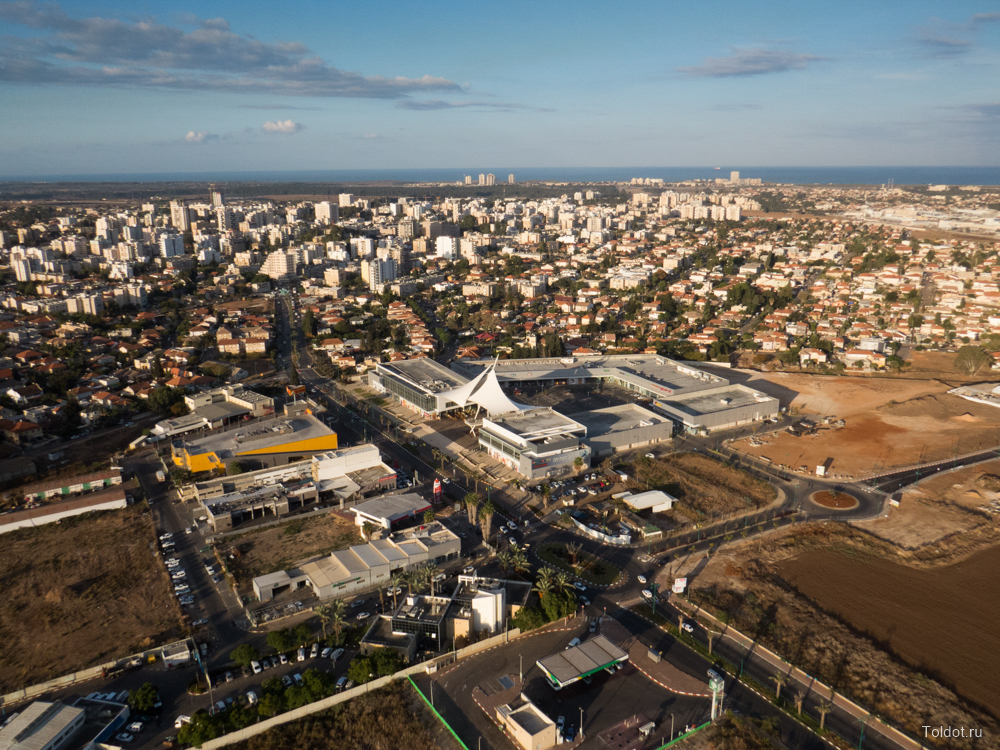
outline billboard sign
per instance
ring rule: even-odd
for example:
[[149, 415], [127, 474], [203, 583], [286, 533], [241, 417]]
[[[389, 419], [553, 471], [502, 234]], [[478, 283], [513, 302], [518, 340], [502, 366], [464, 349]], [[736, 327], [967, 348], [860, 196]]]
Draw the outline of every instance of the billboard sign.
[[684, 592], [686, 588], [687, 582], [687, 578], [685, 577], [683, 578], [675, 578], [672, 588], [672, 592], [679, 594]]

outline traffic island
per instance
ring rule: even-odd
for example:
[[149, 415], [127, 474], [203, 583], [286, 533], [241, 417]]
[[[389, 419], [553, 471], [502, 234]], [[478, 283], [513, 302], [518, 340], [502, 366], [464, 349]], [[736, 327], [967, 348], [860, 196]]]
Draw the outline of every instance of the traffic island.
[[859, 506], [859, 500], [854, 496], [848, 493], [841, 491], [833, 491], [825, 490], [811, 494], [809, 500], [814, 504], [825, 509], [840, 511], [844, 511], [853, 510]]
[[539, 560], [555, 568], [566, 572], [585, 583], [601, 587], [611, 586], [620, 578], [620, 570], [610, 563], [593, 555], [582, 551], [578, 545], [561, 543], [547, 543], [539, 546], [535, 553]]

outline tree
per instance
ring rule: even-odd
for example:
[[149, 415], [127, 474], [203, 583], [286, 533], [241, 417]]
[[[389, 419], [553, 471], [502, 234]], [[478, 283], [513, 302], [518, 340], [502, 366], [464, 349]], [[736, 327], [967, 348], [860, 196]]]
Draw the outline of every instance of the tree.
[[344, 604], [338, 600], [334, 600], [329, 603], [318, 605], [312, 609], [314, 613], [320, 620], [322, 632], [322, 639], [325, 641], [327, 637], [326, 632], [326, 627], [331, 615], [335, 601]]
[[477, 521], [477, 513], [482, 499], [475, 493], [470, 492], [465, 495], [464, 500], [470, 525], [475, 525]]
[[575, 469], [579, 470], [584, 467], [584, 462], [583, 458], [578, 456], [574, 460], [573, 464]]
[[128, 703], [130, 707], [134, 712], [143, 713], [151, 713], [158, 698], [158, 691], [154, 683], [146, 682], [140, 688], [130, 691], [128, 699]]
[[290, 650], [294, 647], [294, 642], [287, 628], [268, 632], [266, 637], [266, 641], [269, 646], [277, 652], [285, 652]]
[[301, 327], [304, 334], [307, 338], [313, 338], [316, 333], [316, 324], [312, 309], [308, 309], [304, 315], [302, 320]]
[[530, 568], [526, 552], [524, 549], [515, 544], [511, 544], [511, 564], [515, 572], [519, 575], [526, 573]]
[[182, 726], [178, 733], [177, 738], [180, 743], [191, 746], [199, 747], [209, 740], [216, 738], [224, 731], [219, 716], [209, 716], [205, 711], [198, 711], [193, 714], [190, 721]]
[[293, 630], [292, 635], [297, 645], [304, 645], [310, 642], [314, 636], [314, 632], [310, 626], [305, 623], [300, 623]]
[[496, 556], [497, 563], [501, 570], [506, 574], [512, 563], [512, 556], [509, 550], [501, 550]]
[[804, 701], [806, 697], [806, 693], [802, 691], [797, 691], [793, 697], [793, 701], [796, 707], [797, 713], [802, 714], [802, 706]]
[[362, 533], [365, 539], [371, 540], [373, 534], [378, 528], [375, 524], [366, 521], [362, 526]]
[[821, 717], [820, 722], [820, 729], [823, 730], [825, 723], [825, 718], [828, 713], [832, 711], [833, 707], [832, 703], [828, 702], [822, 702], [817, 706], [817, 710]]
[[483, 539], [488, 540], [490, 536], [492, 520], [496, 512], [496, 507], [491, 500], [487, 500], [480, 506], [479, 513], [480, 526], [483, 532]]
[[336, 637], [335, 645], [340, 646], [341, 633], [347, 624], [346, 604], [341, 600], [335, 600], [330, 603], [328, 611], [326, 613], [326, 621], [333, 631]]
[[981, 346], [971, 345], [967, 345], [959, 349], [954, 362], [954, 368], [958, 371], [970, 376], [975, 375], [979, 370], [992, 364], [993, 358]]
[[259, 651], [252, 644], [241, 644], [234, 649], [230, 655], [230, 659], [239, 666], [246, 668], [250, 666], [251, 663], [259, 658]]
[[390, 583], [394, 609], [397, 604], [397, 591], [401, 591], [401, 586], [405, 579], [401, 573], [398, 572], [393, 574], [390, 579]]
[[576, 566], [577, 564], [577, 559], [583, 548], [583, 544], [577, 542], [566, 543], [566, 552], [571, 565]]
[[435, 519], [435, 514], [433, 509], [429, 509], [424, 512], [423, 517], [424, 523], [428, 524], [432, 523]]
[[238, 475], [244, 473], [246, 469], [245, 468], [244, 464], [238, 461], [233, 461], [228, 465], [227, 470], [227, 474], [230, 476]]
[[289, 381], [290, 385], [295, 386], [300, 385], [300, 380], [297, 368], [293, 365], [291, 369], [290, 377]]
[[788, 682], [788, 676], [778, 671], [772, 678], [776, 685], [776, 700], [780, 700], [780, 693], [783, 686]]
[[258, 707], [258, 713], [263, 716], [268, 717], [272, 717], [284, 711], [284, 705], [283, 694], [277, 693], [268, 693], [261, 698]]
[[538, 594], [540, 599], [544, 599], [546, 595], [550, 594], [553, 590], [555, 586], [554, 577], [552, 570], [548, 568], [542, 568], [535, 583], [533, 590]]

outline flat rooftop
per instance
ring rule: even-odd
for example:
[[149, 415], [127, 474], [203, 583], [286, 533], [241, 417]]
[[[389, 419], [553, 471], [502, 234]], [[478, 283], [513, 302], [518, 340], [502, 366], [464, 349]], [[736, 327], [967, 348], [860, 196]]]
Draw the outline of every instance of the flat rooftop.
[[333, 431], [312, 415], [304, 414], [292, 418], [282, 417], [260, 422], [245, 430], [235, 430], [191, 440], [181, 440], [190, 455], [212, 452], [216, 453], [220, 459], [230, 458], [245, 452], [261, 452], [277, 449], [288, 443], [305, 441], [333, 435]]
[[629, 431], [637, 428], [670, 423], [668, 419], [650, 410], [636, 404], [624, 404], [617, 406], [574, 414], [574, 418], [587, 428], [588, 437], [593, 438], [605, 435]]
[[692, 416], [702, 416], [741, 407], [764, 403], [777, 402], [774, 398], [745, 386], [733, 384], [723, 388], [714, 389], [707, 393], [696, 393], [684, 396], [661, 399], [663, 403], [676, 410]]
[[417, 385], [429, 393], [440, 393], [464, 385], [468, 380], [432, 359], [428, 358], [409, 359], [391, 363], [385, 363], [378, 365], [380, 369], [397, 375]]
[[[502, 360], [497, 363], [496, 372], [500, 382], [508, 381], [601, 378], [614, 378], [663, 396], [726, 385], [729, 381], [686, 364], [656, 355], [608, 355], [577, 357], [568, 356], [555, 358]], [[457, 372], [471, 378], [491, 364], [491, 360], [468, 360], [455, 362], [451, 365]]]
[[536, 439], [550, 435], [561, 435], [568, 431], [581, 428], [581, 423], [549, 408], [535, 408], [522, 412], [511, 412], [488, 420], [489, 421], [527, 440]]
[[601, 669], [617, 661], [627, 660], [628, 654], [602, 635], [583, 642], [579, 645], [540, 660], [537, 663], [543, 670], [563, 685]]
[[405, 597], [392, 616], [392, 620], [408, 621], [436, 625], [443, 619], [451, 605], [453, 600], [449, 597], [439, 596], [432, 597], [419, 595]]
[[416, 493], [409, 493], [398, 495], [388, 495], [367, 501], [349, 509], [357, 514], [364, 514], [370, 517], [383, 519], [391, 521], [431, 508], [431, 503]]

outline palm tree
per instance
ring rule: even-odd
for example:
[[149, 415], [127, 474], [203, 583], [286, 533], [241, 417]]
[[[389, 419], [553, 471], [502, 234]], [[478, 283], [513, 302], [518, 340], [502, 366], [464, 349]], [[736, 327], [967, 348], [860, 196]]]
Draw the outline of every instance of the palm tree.
[[575, 587], [569, 576], [566, 572], [560, 571], [555, 574], [553, 579], [554, 585], [554, 591], [561, 592], [566, 592], [571, 590]]
[[476, 493], [470, 492], [465, 495], [464, 501], [468, 515], [469, 522], [472, 526], [476, 524], [478, 508], [481, 502], [481, 498]]
[[405, 580], [405, 574], [399, 570], [398, 572], [391, 574], [390, 583], [394, 609], [397, 607], [397, 590], [401, 591], [401, 587]]
[[820, 723], [820, 727], [821, 731], [824, 727], [826, 715], [833, 710], [833, 704], [829, 702], [822, 702], [817, 706], [817, 710], [819, 713], [821, 718]]
[[538, 593], [540, 599], [544, 599], [544, 596], [553, 592], [556, 587], [555, 577], [550, 568], [541, 568], [533, 590]]
[[331, 616], [332, 604], [321, 604], [314, 607], [313, 612], [320, 618], [324, 642], [326, 639], [326, 626]]
[[401, 574], [403, 582], [406, 584], [408, 591], [408, 595], [412, 595], [413, 591], [413, 586], [415, 582], [415, 571], [405, 571]]
[[806, 696], [805, 692], [799, 691], [795, 693], [793, 698], [796, 708], [798, 714], [802, 714], [802, 706]]
[[543, 500], [543, 508], [548, 508], [549, 501], [551, 497], [551, 489], [550, 484], [546, 483], [541, 486], [541, 493]]
[[483, 531], [483, 537], [484, 541], [489, 539], [491, 530], [492, 519], [496, 511], [496, 507], [491, 500], [486, 500], [479, 508], [479, 518], [481, 527]]
[[371, 540], [372, 534], [376, 531], [377, 527], [370, 522], [365, 522], [362, 526], [362, 534], [366, 540]]
[[787, 675], [782, 673], [778, 672], [772, 678], [776, 685], [776, 701], [780, 701], [780, 694], [782, 686], [787, 683], [788, 679]]
[[521, 575], [529, 571], [530, 565], [525, 550], [514, 544], [511, 551], [512, 563], [515, 573]]
[[435, 596], [435, 583], [434, 579], [438, 572], [438, 568], [432, 563], [428, 563], [420, 569], [422, 579], [429, 587], [431, 596]]
[[346, 606], [345, 602], [341, 600], [333, 600], [329, 606], [327, 616], [330, 625], [337, 637], [336, 644], [340, 646], [340, 638], [343, 628], [347, 625]]
[[503, 550], [496, 555], [497, 562], [502, 571], [506, 574], [512, 563], [512, 553], [508, 550]]

